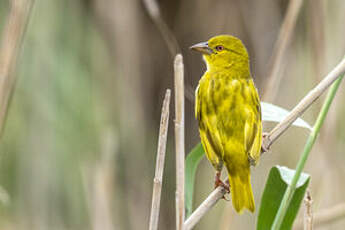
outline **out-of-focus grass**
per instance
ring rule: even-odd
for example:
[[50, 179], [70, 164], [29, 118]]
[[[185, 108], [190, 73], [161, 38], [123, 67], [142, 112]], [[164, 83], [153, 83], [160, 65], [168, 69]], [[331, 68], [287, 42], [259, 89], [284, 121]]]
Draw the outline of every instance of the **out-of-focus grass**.
[[[76, 2], [69, 4], [65, 1], [37, 1], [27, 33], [17, 71], [18, 81], [9, 112], [5, 130], [0, 146], [1, 158], [0, 184], [10, 196], [10, 203], [6, 205], [0, 204], [2, 217], [17, 220], [14, 228], [22, 227], [28, 229], [59, 229], [64, 228], [71, 229], [85, 229], [90, 223], [82, 177], [82, 167], [98, 158], [101, 150], [100, 141], [101, 135], [105, 128], [106, 109], [97, 110], [98, 106], [103, 106], [97, 80], [101, 79], [95, 73], [102, 74], [103, 63], [96, 59], [105, 59], [97, 56], [103, 51], [102, 55], [106, 56], [104, 45], [100, 37], [96, 32], [94, 24], [86, 16], [81, 4]], [[91, 51], [98, 49], [95, 53]]]

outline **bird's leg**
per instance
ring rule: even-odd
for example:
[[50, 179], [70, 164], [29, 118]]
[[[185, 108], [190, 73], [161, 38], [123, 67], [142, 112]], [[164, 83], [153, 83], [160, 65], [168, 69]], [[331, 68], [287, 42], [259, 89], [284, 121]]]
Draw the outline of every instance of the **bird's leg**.
[[215, 181], [214, 188], [216, 188], [222, 184], [223, 184], [223, 183], [220, 178], [221, 174], [221, 171], [216, 171], [215, 177]]
[[[216, 171], [215, 180], [215, 189], [220, 186], [222, 186], [226, 191], [228, 194], [230, 191], [229, 186], [223, 182], [220, 178], [221, 174], [221, 171]], [[225, 199], [224, 196], [223, 198]]]
[[[220, 186], [221, 186], [225, 189], [227, 193], [230, 193], [230, 189], [228, 185], [223, 182], [220, 178], [221, 174], [221, 171], [216, 170], [218, 171], [216, 171], [215, 180], [215, 189]], [[227, 201], [229, 201], [229, 200], [225, 198], [225, 193], [222, 198], [223, 199]]]

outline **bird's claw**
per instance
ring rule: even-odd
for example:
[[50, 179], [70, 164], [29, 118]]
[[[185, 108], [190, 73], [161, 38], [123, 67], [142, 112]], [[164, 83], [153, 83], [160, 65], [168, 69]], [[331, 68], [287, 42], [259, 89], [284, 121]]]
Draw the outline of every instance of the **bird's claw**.
[[[222, 186], [228, 194], [230, 191], [229, 185], [225, 184], [220, 178], [221, 173], [219, 172], [221, 171], [217, 171], [216, 175], [215, 176], [215, 189], [220, 186]], [[224, 197], [223, 198], [226, 200]]]
[[230, 189], [229, 185], [225, 184], [224, 182], [220, 181], [222, 183], [218, 183], [220, 184], [216, 187], [221, 186], [225, 191], [226, 193], [225, 194], [224, 193], [221, 199], [224, 199], [226, 201], [231, 201], [225, 197], [225, 195], [227, 193], [230, 193]]
[[224, 194], [221, 199], [224, 199], [226, 201], [230, 201], [230, 199], [228, 199], [224, 196], [226, 195]]
[[215, 183], [215, 189], [220, 186], [223, 187], [224, 190], [228, 193], [230, 193], [230, 189], [229, 185], [225, 184], [223, 181], [219, 180], [219, 181]]

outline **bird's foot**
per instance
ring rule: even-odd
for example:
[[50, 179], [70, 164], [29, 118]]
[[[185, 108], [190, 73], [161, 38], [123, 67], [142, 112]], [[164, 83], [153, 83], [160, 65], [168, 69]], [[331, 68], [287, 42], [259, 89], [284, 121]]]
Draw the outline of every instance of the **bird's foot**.
[[230, 199], [228, 199], [224, 196], [226, 195], [224, 194], [221, 199], [225, 200], [226, 201], [230, 201]]
[[[217, 171], [215, 177], [215, 189], [220, 186], [222, 186], [228, 194], [230, 191], [229, 185], [226, 184], [220, 179], [221, 173], [220, 171]], [[226, 201], [226, 199], [223, 195], [223, 199], [225, 199]]]

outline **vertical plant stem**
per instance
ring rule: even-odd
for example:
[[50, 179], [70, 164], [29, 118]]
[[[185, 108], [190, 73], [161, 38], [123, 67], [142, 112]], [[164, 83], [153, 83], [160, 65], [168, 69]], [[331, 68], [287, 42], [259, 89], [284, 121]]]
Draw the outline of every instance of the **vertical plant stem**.
[[185, 197], [184, 191], [185, 163], [185, 152], [184, 129], [184, 72], [183, 59], [181, 54], [177, 54], [175, 58], [174, 64], [175, 80], [175, 134], [176, 156], [176, 230], [183, 230], [183, 226], [185, 218], [185, 207], [184, 203]]
[[9, 103], [14, 87], [16, 79], [14, 74], [15, 66], [17, 59], [22, 43], [25, 32], [31, 13], [32, 6], [33, 4], [33, 0], [11, 0], [10, 3], [10, 10], [8, 18], [4, 29], [0, 51], [0, 136], [2, 133], [3, 129], [6, 118]]
[[313, 218], [312, 205], [313, 201], [309, 190], [307, 190], [304, 201], [305, 208], [304, 215], [304, 230], [312, 230], [313, 228]]
[[316, 121], [307, 141], [303, 152], [296, 167], [296, 171], [293, 178], [291, 183], [286, 190], [282, 201], [279, 208], [276, 216], [273, 223], [272, 228], [273, 230], [279, 229], [282, 223], [296, 187], [297, 181], [298, 181], [306, 162], [310, 152], [313, 146], [323, 124], [326, 116], [329, 110], [331, 104], [334, 98], [338, 88], [344, 76], [342, 76], [335, 81], [331, 87], [328, 93], [325, 101], [323, 105]]
[[[162, 37], [165, 42], [172, 57], [175, 57], [177, 53], [181, 53], [181, 49], [179, 45], [176, 37], [171, 29], [170, 29], [162, 16], [160, 8], [158, 2], [155, 0], [143, 0], [143, 3], [149, 15], [153, 21], [158, 30], [162, 36]], [[187, 99], [191, 102], [194, 102], [194, 91], [193, 87], [189, 84], [185, 84], [185, 95]]]
[[181, 50], [179, 46], [176, 38], [173, 33], [169, 28], [165, 21], [162, 19], [160, 8], [156, 0], [143, 0], [144, 5], [146, 8], [148, 13], [152, 19], [162, 36], [168, 47], [170, 54], [171, 54], [173, 58], [177, 53], [181, 52]]
[[284, 54], [287, 49], [289, 44], [296, 24], [297, 18], [303, 2], [303, 0], [290, 0], [286, 14], [282, 25], [280, 30], [279, 35], [274, 47], [273, 53], [270, 59], [270, 71], [268, 74], [268, 81], [267, 79], [268, 84], [262, 99], [266, 100], [274, 98], [279, 88], [279, 84], [281, 80], [282, 74], [279, 74], [283, 62], [283, 58]]
[[166, 151], [166, 147], [168, 127], [169, 121], [169, 109], [171, 92], [170, 89], [167, 89], [163, 103], [161, 117], [158, 145], [156, 163], [156, 167], [154, 180], [152, 200], [151, 213], [149, 226], [149, 230], [157, 230], [158, 226], [160, 206], [161, 195], [162, 185], [164, 166]]

